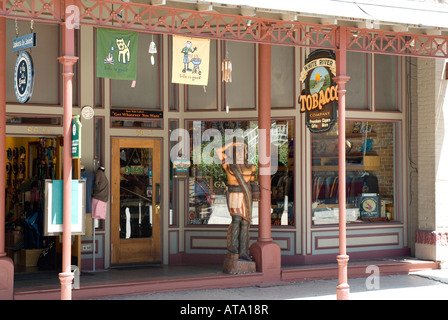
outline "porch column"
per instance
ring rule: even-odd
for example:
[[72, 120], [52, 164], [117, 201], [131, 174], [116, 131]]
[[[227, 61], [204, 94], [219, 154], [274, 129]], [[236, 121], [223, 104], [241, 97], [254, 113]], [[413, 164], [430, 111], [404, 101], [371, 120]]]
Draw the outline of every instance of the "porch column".
[[[266, 280], [271, 281], [280, 280], [281, 272], [281, 253], [280, 248], [276, 243], [272, 241], [271, 232], [271, 163], [270, 159], [271, 151], [270, 145], [271, 111], [271, 45], [267, 44], [259, 44], [259, 51], [258, 110], [259, 146], [259, 176], [260, 192], [258, 237], [257, 242], [250, 247], [250, 252], [256, 263], [256, 270], [263, 273]], [[262, 29], [262, 36], [266, 33], [266, 29]]]
[[[59, 275], [61, 286], [61, 300], [71, 300], [72, 296], [72, 283], [74, 275], [71, 271], [71, 219], [72, 165], [71, 144], [72, 132], [71, 134], [72, 111], [72, 88], [73, 66], [79, 58], [74, 56], [75, 52], [74, 33], [74, 27], [66, 18], [62, 29], [62, 50], [63, 56], [58, 58], [63, 67], [63, 108], [64, 112], [63, 121], [63, 141], [64, 145], [63, 156], [63, 224], [62, 247], [62, 271]], [[66, 1], [66, 6], [71, 5], [70, 1]], [[69, 17], [66, 10], [66, 17]]]
[[348, 273], [347, 268], [349, 257], [346, 252], [346, 181], [345, 130], [345, 84], [350, 78], [346, 76], [346, 31], [345, 27], [340, 27], [338, 31], [339, 39], [338, 48], [336, 51], [337, 75], [334, 79], [338, 86], [338, 159], [339, 183], [338, 187], [339, 197], [339, 255], [337, 256], [338, 268], [338, 282], [336, 294], [338, 300], [348, 300], [349, 296]]
[[436, 261], [440, 262], [440, 268], [444, 269], [448, 268], [448, 216], [447, 212], [448, 198], [448, 169], [447, 165], [448, 159], [447, 129], [448, 125], [448, 86], [446, 78], [448, 59], [434, 59], [417, 58], [416, 63], [416, 90], [412, 91], [415, 96], [412, 111], [416, 116], [415, 124], [416, 132], [414, 140], [416, 140], [416, 148], [414, 152], [414, 160], [418, 166], [417, 178], [414, 183], [418, 186], [416, 193], [416, 199], [414, 207], [418, 209], [416, 214], [417, 220], [415, 235], [415, 258]]
[[6, 46], [6, 17], [0, 17], [0, 190], [2, 190], [0, 193], [0, 300], [13, 300], [14, 274], [14, 265], [11, 259], [6, 256], [5, 247], [5, 203], [6, 175], [5, 171], [6, 161], [6, 153], [5, 149], [6, 143], [5, 139], [6, 135]]

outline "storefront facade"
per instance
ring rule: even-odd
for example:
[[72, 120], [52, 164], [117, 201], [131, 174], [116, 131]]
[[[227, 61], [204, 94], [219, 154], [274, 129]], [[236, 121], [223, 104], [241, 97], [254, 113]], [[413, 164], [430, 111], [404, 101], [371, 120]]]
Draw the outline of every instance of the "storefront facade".
[[[106, 216], [92, 221], [87, 208], [85, 235], [74, 237], [71, 253], [81, 270], [106, 269], [114, 265], [140, 263], [183, 264], [222, 263], [226, 252], [227, 230], [230, 221], [225, 192], [226, 180], [220, 165], [205, 160], [228, 134], [246, 137], [254, 158], [260, 157], [256, 139], [261, 129], [270, 128], [271, 156], [269, 180], [258, 180], [265, 195], [252, 211], [251, 242], [257, 252], [257, 243], [270, 243], [276, 248], [267, 250], [283, 265], [295, 265], [334, 262], [341, 253], [341, 233], [350, 260], [409, 256], [436, 261], [445, 261], [447, 217], [443, 212], [444, 175], [443, 170], [444, 148], [438, 115], [445, 108], [443, 96], [437, 88], [446, 88], [445, 59], [448, 55], [448, 39], [438, 26], [400, 30], [405, 24], [392, 21], [370, 29], [366, 19], [332, 19], [331, 25], [326, 15], [295, 20], [293, 12], [255, 10], [251, 7], [187, 3], [183, 7], [169, 6], [164, 2], [153, 5], [110, 1], [72, 2], [66, 11], [66, 25], [62, 24], [62, 2], [38, 3], [30, 14], [25, 4], [0, 3], [5, 28], [1, 31], [6, 44], [4, 69], [6, 115], [5, 164], [12, 167], [6, 174], [5, 250], [17, 269], [34, 266], [28, 256], [44, 249], [43, 237], [32, 240], [12, 222], [30, 215], [25, 213], [33, 188], [18, 192], [21, 183], [37, 176], [37, 182], [47, 179], [65, 180], [63, 159], [72, 140], [66, 140], [66, 105], [73, 105], [72, 114], [79, 115], [82, 125], [81, 158], [73, 162], [73, 178], [95, 174], [101, 166], [109, 182]], [[328, 50], [336, 55], [334, 100], [345, 96], [344, 140], [337, 121], [327, 131], [314, 133], [302, 109], [304, 102], [300, 97], [306, 86], [301, 76], [311, 54], [317, 50]], [[137, 82], [96, 77], [99, 27], [138, 31]], [[186, 85], [173, 82], [173, 60], [178, 58], [173, 38], [179, 35], [210, 40], [208, 78], [207, 85]], [[18, 54], [10, 49], [13, 38], [30, 32], [36, 32], [38, 46], [31, 49], [35, 73], [33, 94], [26, 104], [17, 103], [12, 79]], [[186, 140], [183, 151], [190, 163], [186, 173], [172, 165], [172, 150], [180, 145], [180, 131]], [[341, 195], [346, 201], [346, 225], [342, 231], [339, 217]], [[28, 242], [19, 250], [13, 250], [22, 234]], [[153, 41], [158, 51], [148, 54], [148, 48]], [[340, 162], [344, 163], [345, 178], [340, 179]], [[76, 25], [68, 34], [65, 29], [70, 21]], [[63, 82], [72, 77], [72, 90]], [[67, 101], [67, 92], [73, 92], [72, 101]], [[350, 77], [342, 93], [345, 75]], [[342, 162], [340, 156], [341, 144], [345, 155]]]

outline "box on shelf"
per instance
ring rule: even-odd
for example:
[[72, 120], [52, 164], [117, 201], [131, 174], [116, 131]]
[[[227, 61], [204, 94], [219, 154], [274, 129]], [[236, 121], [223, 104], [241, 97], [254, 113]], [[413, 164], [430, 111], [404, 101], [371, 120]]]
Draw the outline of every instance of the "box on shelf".
[[380, 216], [381, 204], [379, 201], [379, 197], [378, 194], [374, 193], [363, 193], [360, 198], [360, 214], [361, 218], [377, 218]]
[[44, 249], [24, 249], [20, 250], [20, 265], [26, 267], [33, 267], [37, 266], [37, 264], [39, 257], [43, 250]]
[[[313, 213], [313, 221], [315, 225], [322, 224], [334, 224], [339, 222], [339, 208], [335, 207], [330, 207], [326, 208], [316, 208]], [[346, 208], [346, 221], [351, 222], [355, 221], [359, 218], [360, 212], [359, 208]]]

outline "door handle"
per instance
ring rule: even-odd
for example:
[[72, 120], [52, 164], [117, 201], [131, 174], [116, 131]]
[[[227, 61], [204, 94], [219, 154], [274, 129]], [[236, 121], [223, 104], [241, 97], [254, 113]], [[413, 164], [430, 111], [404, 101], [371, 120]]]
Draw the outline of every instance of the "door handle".
[[160, 209], [161, 199], [161, 192], [160, 183], [156, 183], [155, 186], [155, 204], [159, 206]]

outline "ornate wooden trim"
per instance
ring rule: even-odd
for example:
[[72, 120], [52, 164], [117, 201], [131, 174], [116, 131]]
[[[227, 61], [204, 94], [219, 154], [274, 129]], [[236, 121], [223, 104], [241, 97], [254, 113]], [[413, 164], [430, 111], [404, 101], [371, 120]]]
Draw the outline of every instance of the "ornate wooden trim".
[[[72, 0], [79, 10], [79, 24], [87, 25], [134, 30], [138, 31], [165, 34], [178, 34], [225, 40], [241, 41], [329, 49], [334, 50], [338, 48], [337, 38], [338, 26], [330, 25], [311, 24], [295, 21], [276, 20], [193, 10], [128, 2], [109, 0]], [[448, 58], [448, 37], [431, 35], [407, 33], [372, 29], [342, 28], [343, 32], [347, 32], [347, 50], [351, 51], [394, 55], [439, 58]], [[29, 20], [63, 23], [65, 7], [63, 0], [0, 0], [0, 16], [5, 16]]]

